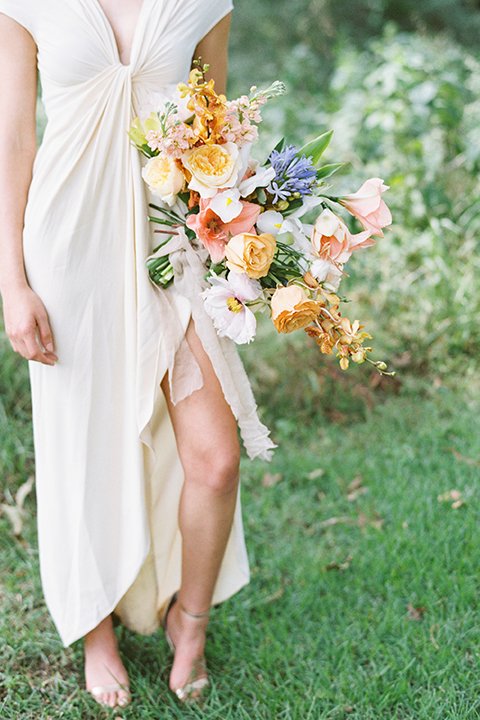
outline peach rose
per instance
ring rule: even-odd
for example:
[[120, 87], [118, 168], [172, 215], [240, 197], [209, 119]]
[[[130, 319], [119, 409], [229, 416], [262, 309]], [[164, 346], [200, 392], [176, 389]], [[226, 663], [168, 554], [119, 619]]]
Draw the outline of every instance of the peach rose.
[[314, 301], [309, 298], [305, 289], [297, 285], [292, 285], [285, 287], [278, 287], [271, 300], [271, 305], [272, 319], [278, 332], [285, 333], [289, 333], [307, 327], [319, 314], [321, 306], [318, 302]]
[[258, 235], [246, 233], [242, 233], [232, 237], [225, 247], [226, 266], [235, 273], [245, 273], [251, 278], [257, 279], [266, 276], [274, 256], [276, 245], [275, 239], [272, 234], [264, 233]]
[[182, 162], [192, 175], [188, 188], [198, 192], [202, 198], [209, 198], [214, 197], [219, 189], [232, 187], [236, 184], [243, 162], [237, 146], [233, 143], [228, 142], [221, 145], [215, 144], [199, 146], [185, 152], [182, 156]]
[[390, 188], [384, 184], [383, 179], [375, 178], [371, 178], [365, 182], [359, 190], [353, 194], [347, 195], [340, 199], [341, 204], [353, 215], [357, 218], [365, 229], [372, 235], [382, 237], [384, 236], [382, 229], [392, 223], [392, 217], [390, 211], [381, 197], [382, 193]]
[[143, 169], [142, 174], [152, 193], [170, 206], [175, 203], [177, 194], [184, 188], [185, 179], [183, 174], [174, 161], [165, 155], [161, 154], [151, 158]]

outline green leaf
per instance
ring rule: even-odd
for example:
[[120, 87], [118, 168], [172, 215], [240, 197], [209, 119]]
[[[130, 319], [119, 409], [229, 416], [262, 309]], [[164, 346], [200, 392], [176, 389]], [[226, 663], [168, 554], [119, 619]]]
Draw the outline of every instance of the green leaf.
[[317, 172], [317, 180], [321, 180], [330, 176], [343, 166], [343, 163], [337, 163], [335, 164], [327, 164], [320, 168]]
[[263, 188], [259, 187], [258, 189], [257, 187], [257, 198], [259, 202], [261, 205], [265, 205], [267, 200], [267, 196], [265, 191]]
[[144, 144], [141, 146], [136, 146], [140, 149], [144, 156], [151, 158], [155, 157], [157, 155], [156, 151], [151, 150], [151, 148], [147, 145], [149, 144]]
[[190, 192], [188, 191], [183, 191], [185, 192], [178, 193], [178, 198], [183, 201], [187, 206], [190, 198]]
[[[285, 138], [282, 138], [275, 146], [270, 152], [270, 154], [275, 151], [280, 152], [282, 151], [285, 146], [286, 142], [285, 143]], [[264, 166], [268, 166], [271, 164], [269, 160], [269, 156], [268, 156], [264, 163]]]
[[303, 199], [301, 198], [295, 199], [289, 202], [289, 207], [282, 213], [284, 217], [285, 217], [293, 213], [293, 212], [301, 207], [303, 203]]
[[297, 154], [299, 157], [303, 155], [308, 158], [311, 158], [314, 165], [316, 165], [320, 159], [323, 153], [330, 144], [333, 134], [333, 130], [330, 130], [309, 142], [300, 149]]

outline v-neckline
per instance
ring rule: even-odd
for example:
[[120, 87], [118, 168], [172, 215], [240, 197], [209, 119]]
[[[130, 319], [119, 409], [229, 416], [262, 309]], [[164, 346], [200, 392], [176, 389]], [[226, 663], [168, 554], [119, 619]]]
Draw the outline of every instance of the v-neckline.
[[135, 27], [132, 38], [132, 42], [130, 46], [130, 55], [128, 64], [121, 62], [121, 55], [116, 36], [112, 25], [106, 13], [99, 0], [91, 0], [97, 6], [105, 21], [111, 34], [115, 48], [118, 62], [125, 68], [129, 68], [132, 63], [132, 55], [142, 15], [148, 0], [143, 0], [138, 14]]

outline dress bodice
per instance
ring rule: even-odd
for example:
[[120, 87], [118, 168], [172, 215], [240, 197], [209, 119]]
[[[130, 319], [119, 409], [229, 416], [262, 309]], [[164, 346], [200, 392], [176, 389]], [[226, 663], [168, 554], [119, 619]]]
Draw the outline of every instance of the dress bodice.
[[25, 27], [32, 35], [38, 47], [38, 64], [47, 118], [54, 121], [56, 112], [65, 113], [65, 101], [82, 100], [82, 90], [88, 90], [98, 79], [106, 78], [115, 83], [115, 76], [119, 76], [131, 83], [135, 114], [140, 113], [143, 101], [151, 102], [152, 93], [166, 92], [187, 76], [196, 45], [220, 19], [233, 8], [230, 0], [144, 0], [136, 24], [129, 65], [125, 66], [121, 64], [113, 30], [98, 0], [0, 0], [0, 11], [10, 16]]

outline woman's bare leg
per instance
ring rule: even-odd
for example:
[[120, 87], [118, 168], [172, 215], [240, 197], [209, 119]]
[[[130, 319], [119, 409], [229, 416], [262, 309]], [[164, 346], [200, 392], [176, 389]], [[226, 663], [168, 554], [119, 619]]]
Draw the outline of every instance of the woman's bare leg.
[[[113, 628], [112, 617], [108, 616], [94, 629], [85, 636], [85, 673], [87, 690], [91, 691], [94, 687], [111, 685], [117, 683], [128, 689], [129, 682], [128, 675], [119, 654], [117, 640]], [[111, 707], [128, 704], [131, 695], [125, 690], [104, 693], [95, 697], [99, 702]]]
[[210, 607], [215, 585], [232, 525], [238, 488], [239, 449], [236, 421], [225, 399], [216, 375], [191, 322], [186, 334], [187, 340], [203, 374], [204, 383], [202, 388], [174, 406], [170, 398], [167, 377], [162, 383], [174, 429], [179, 453], [185, 474], [185, 481], [180, 501], [179, 522], [182, 538], [182, 578], [178, 601], [168, 614], [168, 629], [175, 646], [175, 657], [170, 677], [170, 687], [174, 690], [195, 679], [206, 676], [206, 670], [202, 669], [205, 634], [208, 618], [201, 620], [192, 618], [181, 610], [182, 606], [196, 615], [205, 613]]

